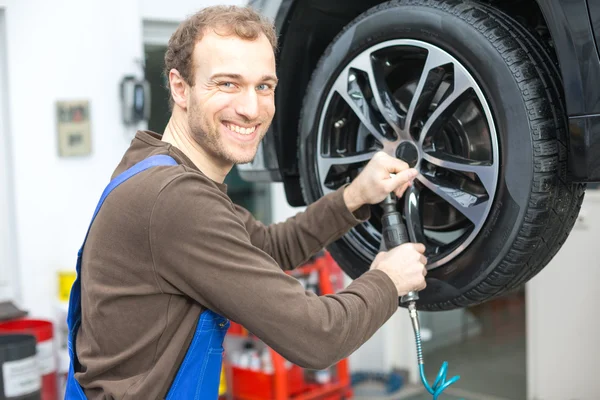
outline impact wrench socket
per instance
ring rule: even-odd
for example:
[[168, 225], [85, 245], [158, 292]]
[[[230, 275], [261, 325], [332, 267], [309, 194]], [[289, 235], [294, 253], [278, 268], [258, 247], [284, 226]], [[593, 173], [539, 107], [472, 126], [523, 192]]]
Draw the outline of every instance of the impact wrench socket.
[[[382, 224], [382, 234], [386, 249], [390, 250], [405, 243], [411, 242], [401, 215], [396, 209], [396, 196], [391, 192], [380, 205], [383, 209]], [[412, 291], [401, 297], [400, 303], [408, 303], [413, 302], [419, 299], [418, 292]]]

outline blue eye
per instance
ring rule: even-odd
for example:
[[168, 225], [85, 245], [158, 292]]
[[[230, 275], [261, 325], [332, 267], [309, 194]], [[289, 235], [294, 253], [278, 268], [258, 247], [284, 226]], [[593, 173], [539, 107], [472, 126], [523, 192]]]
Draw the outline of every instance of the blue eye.
[[233, 87], [233, 83], [231, 82], [224, 82], [220, 85], [228, 88], [229, 88]]
[[268, 90], [270, 88], [269, 85], [265, 84], [260, 84], [262, 85], [257, 86], [257, 89], [262, 91], [263, 90]]

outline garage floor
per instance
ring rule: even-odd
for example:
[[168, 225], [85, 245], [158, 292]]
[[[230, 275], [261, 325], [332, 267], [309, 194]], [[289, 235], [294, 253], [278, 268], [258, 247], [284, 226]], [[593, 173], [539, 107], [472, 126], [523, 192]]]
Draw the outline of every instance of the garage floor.
[[[425, 371], [430, 383], [432, 383], [444, 361], [448, 361], [448, 377], [460, 375], [460, 380], [444, 391], [438, 400], [522, 400], [526, 398], [526, 350], [524, 293], [516, 293], [498, 300], [468, 310], [482, 326], [481, 334], [467, 339], [460, 343], [439, 349], [425, 356]], [[393, 400], [431, 400], [432, 396], [421, 386], [405, 387], [397, 393], [377, 398]], [[375, 399], [372, 395], [366, 397], [360, 395], [362, 388], [357, 386], [355, 400]]]
[[[452, 386], [461, 389], [509, 400], [521, 400], [526, 398], [525, 334], [521, 335], [509, 336], [505, 334], [500, 337], [493, 335], [472, 338], [467, 342], [451, 348], [440, 349], [433, 354], [428, 355], [425, 359], [426, 376], [432, 381], [436, 376], [444, 360], [449, 362], [448, 376], [460, 375], [461, 379]], [[487, 400], [489, 397], [471, 397], [475, 399]], [[466, 392], [463, 396], [467, 396]]]

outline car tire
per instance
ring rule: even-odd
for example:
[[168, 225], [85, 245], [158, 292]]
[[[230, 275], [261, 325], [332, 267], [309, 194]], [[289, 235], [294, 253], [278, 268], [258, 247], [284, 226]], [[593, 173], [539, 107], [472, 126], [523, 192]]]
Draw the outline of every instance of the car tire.
[[[567, 172], [567, 128], [561, 81], [551, 55], [533, 33], [499, 10], [473, 1], [443, 0], [401, 0], [381, 4], [360, 15], [340, 32], [321, 57], [306, 91], [299, 126], [298, 151], [301, 185], [306, 202], [310, 203], [353, 179], [372, 152], [398, 142], [398, 135], [409, 135], [422, 156], [416, 166], [421, 172], [413, 188], [397, 204], [407, 223], [412, 241], [427, 240], [429, 267], [426, 289], [421, 292], [417, 307], [423, 310], [449, 310], [481, 303], [521, 286], [544, 268], [564, 243], [576, 220], [586, 186], [569, 182]], [[367, 271], [380, 246], [379, 206], [373, 205], [371, 219], [359, 225], [327, 248], [343, 270], [354, 279]], [[409, 119], [410, 102], [402, 103], [392, 83], [401, 85], [404, 78], [392, 68], [403, 71], [415, 62], [424, 65], [436, 54], [439, 60], [448, 63], [415, 75], [416, 82], [427, 75], [420, 97], [432, 102], [424, 110], [417, 102]], [[477, 111], [485, 129], [473, 129], [455, 121], [459, 106], [450, 106], [438, 114], [440, 122], [426, 122], [459, 86], [459, 77], [469, 90], [469, 107]], [[435, 75], [438, 71], [442, 77], [450, 76], [444, 96], [435, 105], [426, 91], [432, 81], [441, 90]], [[485, 142], [490, 158], [464, 158], [476, 141]], [[459, 196], [466, 195], [485, 212], [457, 202], [448, 188]], [[379, 142], [363, 132], [368, 123], [379, 135]], [[345, 165], [352, 150], [363, 163]], [[449, 231], [456, 236], [455, 242], [438, 239]], [[446, 159], [469, 165], [447, 168]], [[418, 108], [422, 114], [420, 128], [415, 123]], [[452, 215], [456, 230], [443, 219]], [[429, 231], [423, 228], [426, 218], [440, 223], [429, 223]], [[465, 189], [470, 179], [475, 183], [470, 193]], [[419, 88], [415, 81], [404, 86]], [[470, 143], [461, 149], [460, 140]], [[365, 103], [375, 107], [366, 112]], [[468, 128], [469, 133], [452, 133]], [[476, 170], [480, 164], [489, 169]], [[451, 153], [456, 147], [462, 154]]]

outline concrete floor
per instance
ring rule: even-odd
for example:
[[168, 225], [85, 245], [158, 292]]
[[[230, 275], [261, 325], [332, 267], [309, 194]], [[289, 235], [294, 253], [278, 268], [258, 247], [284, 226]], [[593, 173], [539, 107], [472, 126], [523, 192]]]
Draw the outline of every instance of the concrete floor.
[[[499, 339], [491, 337], [474, 338], [462, 344], [444, 349], [439, 350], [425, 358], [425, 372], [431, 384], [435, 378], [444, 360], [448, 362], [448, 379], [455, 375], [460, 375], [460, 380], [447, 389], [455, 388], [467, 391], [510, 400], [522, 400], [526, 398], [526, 390], [525, 337], [523, 332], [523, 336]], [[479, 399], [484, 400], [484, 397], [472, 397]]]
[[[459, 343], [439, 349], [424, 355], [425, 371], [430, 384], [434, 381], [443, 362], [448, 361], [447, 379], [459, 374], [461, 379], [445, 390], [438, 400], [524, 400], [526, 396], [526, 350], [524, 294], [518, 293], [469, 310], [482, 327], [481, 333], [474, 337], [470, 337]], [[382, 397], [361, 394], [367, 393], [364, 387], [356, 386], [354, 400], [380, 399], [399, 400], [431, 400], [432, 396], [421, 385], [402, 388], [399, 392]]]

